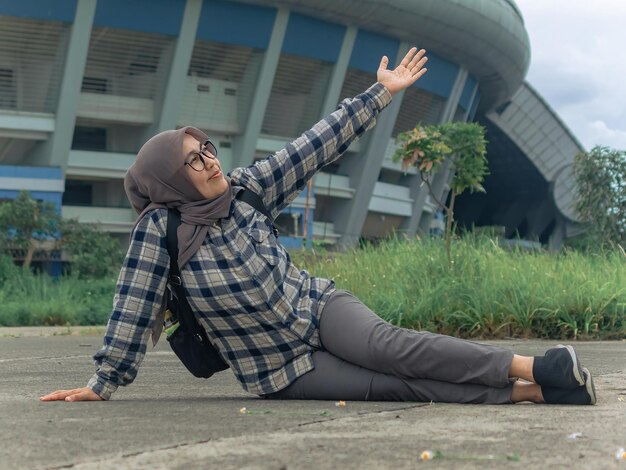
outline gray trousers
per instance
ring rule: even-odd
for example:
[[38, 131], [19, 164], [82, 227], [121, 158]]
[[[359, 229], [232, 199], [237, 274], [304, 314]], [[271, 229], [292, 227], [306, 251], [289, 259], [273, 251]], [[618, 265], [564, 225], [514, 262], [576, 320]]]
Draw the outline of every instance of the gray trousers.
[[323, 310], [320, 322], [320, 337], [323, 350], [312, 353], [315, 369], [303, 375], [288, 387], [267, 397], [277, 399], [402, 401], [466, 403], [510, 403], [513, 382], [507, 378], [514, 352], [506, 349], [477, 343], [447, 336], [399, 328], [382, 320], [349, 292], [340, 290], [333, 293]]

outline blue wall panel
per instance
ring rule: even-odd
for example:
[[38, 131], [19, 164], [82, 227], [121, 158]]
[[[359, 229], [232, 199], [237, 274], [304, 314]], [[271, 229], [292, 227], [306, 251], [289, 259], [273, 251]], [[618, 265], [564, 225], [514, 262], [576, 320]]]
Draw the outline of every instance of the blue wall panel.
[[74, 22], [77, 0], [0, 0], [0, 14], [5, 15], [47, 20], [56, 20], [68, 22]]
[[266, 49], [269, 43], [277, 10], [268, 8], [217, 0], [205, 0], [201, 12], [197, 35], [198, 39], [251, 47], [262, 49]]
[[318, 20], [295, 13], [291, 13], [290, 15], [282, 50], [282, 52], [289, 54], [319, 59], [329, 62], [336, 62], [341, 48], [346, 28], [342, 26]]
[[[395, 68], [396, 64], [394, 62], [399, 46], [399, 41], [367, 31], [359, 30], [354, 47], [349, 66], [375, 75], [382, 56], [387, 55], [390, 61], [389, 68]], [[458, 66], [433, 54], [427, 53], [429, 60], [426, 66], [428, 71], [414, 86], [447, 99], [451, 91], [459, 69]]]
[[385, 55], [389, 57], [391, 67], [396, 56], [399, 46], [399, 41], [394, 39], [359, 29], [355, 42], [352, 54], [350, 60], [349, 67], [357, 69], [374, 74], [376, 74], [381, 57]]
[[439, 96], [447, 98], [450, 94], [459, 70], [459, 67], [453, 63], [427, 52], [428, 60], [426, 67], [428, 70], [425, 75], [416, 82], [414, 86]]
[[467, 110], [470, 104], [470, 99], [471, 101], [473, 91], [476, 84], [476, 81], [474, 77], [470, 75], [468, 75], [462, 94], [460, 98], [459, 105], [465, 110]]
[[[63, 180], [63, 174], [61, 168], [55, 167], [33, 167], [5, 165], [0, 165], [0, 177], [5, 178], [22, 178], [35, 179]], [[62, 192], [50, 191], [28, 191], [33, 198], [54, 203], [60, 209], [62, 201]], [[17, 197], [20, 191], [16, 190], [9, 190], [0, 188], [0, 199], [13, 199]]]
[[32, 178], [45, 179], [58, 179], [62, 181], [63, 177], [61, 169], [57, 167], [30, 167], [22, 166], [0, 165], [0, 177]]
[[99, 0], [97, 4], [94, 21], [94, 27], [107, 27], [174, 36], [179, 35], [186, 0]]

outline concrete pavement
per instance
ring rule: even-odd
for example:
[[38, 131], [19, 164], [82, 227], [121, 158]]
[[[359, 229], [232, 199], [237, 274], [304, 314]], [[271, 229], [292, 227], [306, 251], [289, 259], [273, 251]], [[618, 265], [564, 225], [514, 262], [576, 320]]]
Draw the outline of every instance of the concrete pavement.
[[[102, 341], [90, 331], [57, 331], [53, 337], [48, 329], [0, 329], [0, 469], [43, 468], [226, 468], [290, 469], [351, 468], [510, 468], [626, 468], [626, 461], [615, 460], [615, 452], [626, 445], [626, 341], [574, 343], [582, 362], [595, 374], [599, 405], [592, 407], [553, 406], [525, 404], [497, 406], [374, 402], [346, 402], [345, 406], [336, 406], [335, 402], [263, 400], [244, 393], [227, 370], [208, 380], [194, 379], [182, 366], [164, 341], [148, 354], [134, 385], [118, 390], [110, 402], [84, 403], [40, 403], [37, 397], [54, 389], [84, 386], [93, 371], [90, 357]], [[507, 346], [522, 354], [540, 354], [556, 342], [510, 340], [491, 343]], [[464, 460], [447, 459], [423, 462], [418, 458], [423, 450], [439, 451]], [[471, 460], [464, 457], [499, 458], [515, 453], [521, 457], [519, 462]], [[249, 413], [239, 413], [244, 406]]]

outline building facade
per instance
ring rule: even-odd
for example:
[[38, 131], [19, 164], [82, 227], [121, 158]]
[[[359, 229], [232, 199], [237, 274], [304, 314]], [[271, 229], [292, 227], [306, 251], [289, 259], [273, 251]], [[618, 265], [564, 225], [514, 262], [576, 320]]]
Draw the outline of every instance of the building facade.
[[[350, 147], [345, 155], [316, 176], [310, 190], [304, 192], [278, 219], [286, 245], [295, 247], [312, 238], [346, 247], [354, 246], [360, 238], [385, 237], [396, 231], [412, 236], [430, 227], [435, 207], [415, 171], [404, 172], [391, 159], [397, 134], [419, 124], [488, 119], [496, 130], [509, 136], [531, 166], [552, 155], [536, 154], [524, 146], [530, 136], [517, 132], [515, 122], [502, 118], [504, 106], [512, 110], [530, 61], [530, 47], [522, 16], [513, 0], [366, 0], [270, 0], [248, 1], [208, 0], [25, 0], [0, 3], [0, 197], [9, 199], [25, 188], [38, 198], [55, 202], [65, 217], [75, 217], [125, 239], [136, 217], [123, 192], [123, 177], [141, 145], [156, 132], [191, 124], [204, 130], [216, 144], [224, 169], [247, 165], [279, 149], [333, 110], [341, 99], [358, 94], [376, 81], [376, 69], [383, 54], [396, 62], [413, 44], [429, 50], [428, 74], [397, 96], [370, 133]], [[440, 196], [446, 193], [448, 175], [442, 173], [432, 184]], [[553, 114], [558, 124], [554, 130], [575, 140]], [[550, 206], [555, 218], [561, 213], [558, 205]], [[548, 240], [558, 231], [556, 224], [549, 230]], [[543, 178], [556, 178], [556, 172], [547, 172]], [[566, 197], [572, 185], [563, 184]], [[538, 113], [551, 113], [547, 105]]]

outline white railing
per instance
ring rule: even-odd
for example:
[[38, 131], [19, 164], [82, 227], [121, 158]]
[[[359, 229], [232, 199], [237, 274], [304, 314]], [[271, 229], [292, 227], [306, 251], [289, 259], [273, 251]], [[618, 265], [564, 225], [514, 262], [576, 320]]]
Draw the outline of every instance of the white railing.
[[119, 208], [88, 206], [78, 206], [62, 205], [62, 217], [68, 219], [77, 219], [82, 223], [97, 224], [102, 231], [114, 233], [129, 233], [133, 226], [137, 216], [136, 212], [132, 209], [128, 208]]
[[356, 189], [350, 187], [350, 182], [349, 177], [341, 175], [331, 174], [320, 172], [314, 178], [314, 186], [315, 194], [318, 195], [349, 199], [353, 197]]
[[369, 210], [384, 214], [396, 215], [410, 217], [412, 213], [412, 205], [414, 201], [410, 196], [410, 190], [408, 187], [379, 182], [378, 181], [375, 185], [373, 194], [369, 204]]
[[68, 163], [66, 174], [70, 176], [89, 177], [95, 177], [119, 179], [123, 178], [126, 172], [135, 160], [135, 154], [91, 151], [71, 150], [69, 154]]
[[81, 92], [76, 117], [101, 121], [126, 123], [135, 124], [149, 124], [153, 122], [154, 116], [154, 103], [152, 99], [97, 93]]

